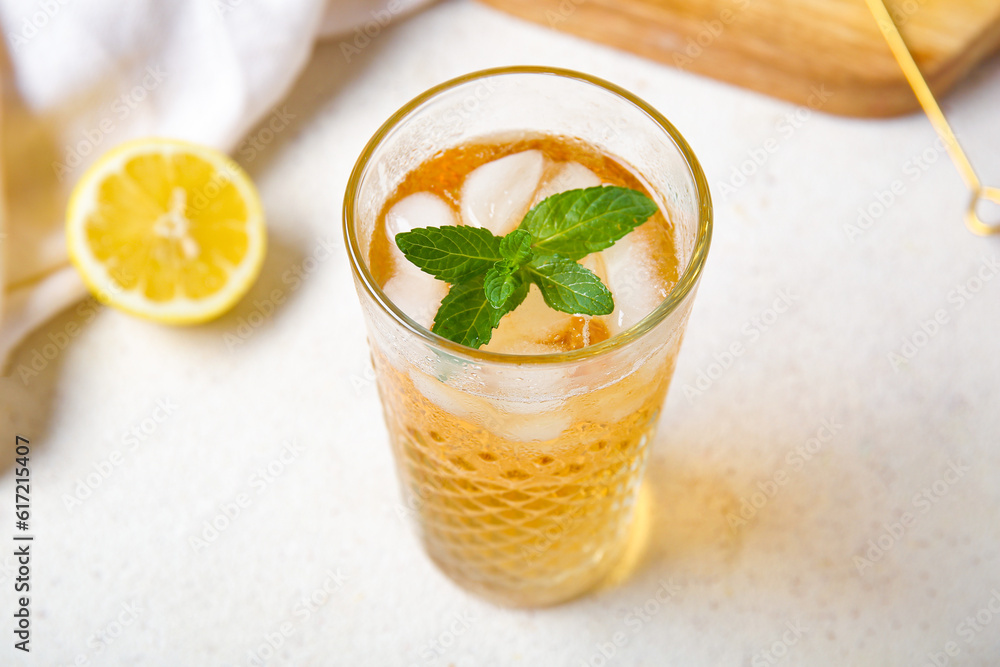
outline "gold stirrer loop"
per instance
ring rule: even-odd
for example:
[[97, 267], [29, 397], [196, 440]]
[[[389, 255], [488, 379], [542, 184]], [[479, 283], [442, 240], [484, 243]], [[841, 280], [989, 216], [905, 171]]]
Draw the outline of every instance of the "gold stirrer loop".
[[883, 0], [865, 0], [893, 54], [936, 132], [944, 142], [951, 158], [972, 196], [965, 218], [968, 229], [979, 235], [988, 235], [1000, 232], [1000, 223], [991, 226], [981, 220], [977, 212], [977, 206], [982, 199], [1000, 204], [1000, 188], [983, 186], [967, 156], [961, 147], [949, 123], [906, 45]]

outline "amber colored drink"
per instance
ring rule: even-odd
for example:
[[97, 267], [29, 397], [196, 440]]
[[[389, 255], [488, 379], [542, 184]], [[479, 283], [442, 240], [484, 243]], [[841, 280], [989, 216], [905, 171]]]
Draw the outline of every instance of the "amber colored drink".
[[[532, 606], [560, 602], [592, 588], [612, 567], [625, 544], [654, 429], [671, 378], [708, 238], [707, 190], [693, 157], [669, 144], [684, 178], [677, 189], [666, 189], [623, 155], [570, 124], [536, 131], [531, 125], [489, 133], [480, 131], [438, 147], [424, 140], [395, 179], [386, 179], [383, 169], [365, 169], [393, 137], [377, 135], [356, 169], [345, 203], [345, 222], [389, 436], [396, 459], [406, 507], [410, 508], [428, 554], [447, 575], [464, 587], [505, 605]], [[504, 318], [487, 347], [473, 351], [427, 332], [446, 286], [409, 266], [393, 243], [394, 233], [418, 226], [473, 223], [501, 234], [514, 227], [531, 205], [554, 192], [602, 184], [640, 189], [658, 203], [659, 212], [613, 247], [582, 260], [612, 289], [616, 311], [603, 317], [569, 315], [548, 309], [534, 286], [522, 305]], [[507, 76], [540, 77], [539, 71], [509, 70], [475, 75], [411, 103], [410, 114], [417, 114], [436, 98], [490, 77], [497, 80], [485, 104], [501, 104]], [[542, 71], [578, 86], [599, 89], [601, 84], [572, 73]], [[404, 130], [417, 122], [404, 116], [389, 122]], [[525, 82], [511, 82], [510, 95], [521, 94]], [[383, 167], [403, 160], [389, 150]], [[663, 133], [664, 122], [654, 118], [652, 130]], [[366, 174], [375, 193], [363, 194]]]

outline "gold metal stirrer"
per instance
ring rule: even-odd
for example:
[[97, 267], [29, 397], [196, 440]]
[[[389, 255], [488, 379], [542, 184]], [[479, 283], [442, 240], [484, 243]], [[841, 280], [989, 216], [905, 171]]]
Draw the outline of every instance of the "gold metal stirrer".
[[883, 0], [865, 0], [900, 67], [939, 137], [944, 141], [949, 154], [972, 196], [966, 215], [966, 224], [971, 231], [979, 235], [987, 235], [1000, 233], [1000, 223], [989, 225], [981, 220], [977, 212], [977, 206], [982, 199], [1000, 204], [1000, 188], [983, 186], [967, 156], [961, 147], [949, 123], [906, 45]]

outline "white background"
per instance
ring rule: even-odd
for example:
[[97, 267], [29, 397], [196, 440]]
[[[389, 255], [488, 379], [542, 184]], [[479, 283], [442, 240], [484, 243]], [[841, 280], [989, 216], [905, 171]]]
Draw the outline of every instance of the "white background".
[[[260, 282], [235, 311], [207, 327], [165, 328], [87, 303], [59, 316], [20, 346], [0, 387], [0, 436], [12, 446], [15, 432], [32, 442], [32, 654], [12, 650], [12, 548], [0, 548], [0, 663], [23, 665], [242, 665], [270, 639], [281, 645], [268, 665], [924, 665], [954, 641], [952, 665], [992, 665], [1000, 655], [1000, 585], [1000, 281], [990, 263], [1000, 256], [1000, 240], [974, 237], [961, 224], [967, 195], [922, 115], [879, 121], [847, 119], [812, 112], [535, 26], [465, 0], [452, 0], [393, 25], [347, 63], [337, 40], [323, 45], [281, 109], [295, 118], [273, 135], [266, 119], [235, 154], [257, 180], [268, 213], [271, 248]], [[715, 238], [652, 457], [648, 542], [632, 574], [619, 585], [554, 609], [519, 612], [495, 608], [459, 590], [434, 569], [397, 513], [398, 491], [340, 230], [342, 196], [350, 169], [371, 133], [400, 105], [435, 83], [476, 69], [512, 63], [571, 67], [614, 81], [649, 101], [680, 129], [702, 161], [715, 197]], [[948, 97], [944, 106], [985, 180], [1000, 186], [1000, 59], [992, 59]], [[196, 551], [190, 541], [243, 493], [250, 501], [218, 536]], [[946, 320], [902, 366], [889, 360], [938, 310]], [[0, 486], [0, 536], [13, 534], [13, 471], [6, 463]], [[859, 235], [845, 230], [896, 181], [899, 192]], [[721, 187], [765, 144], [773, 148], [738, 188]], [[69, 344], [35, 376], [19, 374], [59, 341]], [[835, 425], [809, 460], [796, 457], [826, 422]], [[744, 526], [726, 520], [769, 489]], [[65, 502], [90, 475], [90, 495], [70, 509]], [[783, 293], [792, 305], [775, 319], [769, 310]], [[953, 291], [971, 281], [980, 290], [968, 301]], [[735, 342], [745, 351], [730, 363], [722, 353]], [[900, 533], [894, 526], [906, 512], [914, 519]], [[277, 465], [286, 441], [299, 448]], [[654, 596], [665, 584], [673, 594], [662, 604]], [[981, 626], [960, 625], [979, 611]], [[313, 593], [322, 605], [300, 606]], [[654, 610], [639, 621], [635, 607]]]

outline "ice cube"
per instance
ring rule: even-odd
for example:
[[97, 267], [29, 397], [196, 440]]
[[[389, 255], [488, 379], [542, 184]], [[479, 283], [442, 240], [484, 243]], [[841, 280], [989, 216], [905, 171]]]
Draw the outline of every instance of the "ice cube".
[[541, 354], [566, 351], [571, 348], [573, 331], [579, 328], [572, 315], [551, 309], [545, 303], [538, 286], [531, 285], [527, 296], [521, 305], [502, 319], [498, 328], [494, 330], [491, 341], [483, 348], [489, 351], [513, 354]]
[[584, 388], [573, 378], [574, 366], [554, 365], [522, 369], [515, 366], [496, 369], [483, 375], [483, 385], [490, 411], [490, 427], [496, 432], [510, 439], [525, 442], [547, 441], [556, 438], [572, 425], [575, 416], [566, 404], [570, 397]]
[[422, 271], [406, 259], [394, 241], [396, 234], [409, 231], [419, 227], [437, 227], [456, 224], [456, 217], [450, 206], [442, 199], [431, 193], [421, 192], [406, 197], [393, 206], [386, 215], [386, 232], [394, 262], [394, 274], [383, 287], [385, 294], [405, 313], [425, 328], [430, 328], [441, 302], [448, 290], [447, 284]]
[[448, 286], [445, 282], [438, 280], [414, 267], [413, 270], [399, 271], [384, 284], [383, 291], [391, 301], [413, 320], [425, 328], [430, 329], [441, 302], [448, 292]]
[[537, 150], [528, 150], [501, 158], [480, 166], [468, 175], [463, 186], [461, 212], [465, 224], [489, 229], [494, 235], [502, 236], [515, 229], [527, 211], [536, 192], [546, 161], [542, 153]]
[[[479, 396], [444, 383], [413, 368], [409, 374], [416, 389], [439, 408], [459, 418], [468, 420], [498, 436], [512, 440], [525, 442], [549, 440], [557, 437], [572, 424], [572, 415], [562, 407], [564, 401], [515, 401]], [[563, 382], [561, 374], [558, 379]]]
[[441, 409], [457, 417], [471, 420], [484, 413], [485, 404], [482, 400], [468, 393], [448, 385], [436, 378], [428, 375], [415, 368], [410, 370], [410, 376], [415, 388], [432, 403]]
[[401, 265], [414, 266], [407, 261], [394, 242], [395, 236], [400, 233], [410, 231], [415, 228], [455, 225], [457, 221], [454, 211], [443, 199], [429, 192], [420, 192], [408, 196], [399, 201], [387, 212], [385, 223], [386, 236], [390, 241], [390, 247], [398, 269]]
[[577, 262], [594, 273], [607, 287], [608, 282], [607, 269], [605, 261], [602, 253], [599, 252], [588, 255]]
[[652, 232], [641, 227], [601, 252], [609, 288], [612, 292], [616, 306], [608, 321], [610, 333], [615, 335], [635, 325], [653, 311], [666, 298], [668, 291], [661, 276], [656, 259], [651, 251], [652, 245], [649, 236]]
[[395, 204], [386, 215], [386, 233], [390, 238], [394, 238], [396, 234], [408, 231], [418, 227], [438, 227], [456, 223], [454, 211], [443, 199], [429, 192], [418, 192], [404, 198]]
[[579, 163], [573, 162], [564, 162], [553, 165], [547, 172], [551, 175], [544, 179], [536, 194], [532, 205], [550, 196], [570, 190], [601, 186], [601, 179], [591, 171]]
[[523, 414], [511, 413], [504, 416], [497, 424], [497, 432], [501, 435], [515, 441], [528, 442], [536, 442], [550, 440], [558, 437], [568, 428], [572, 425], [572, 415], [566, 410], [557, 410], [535, 414]]

